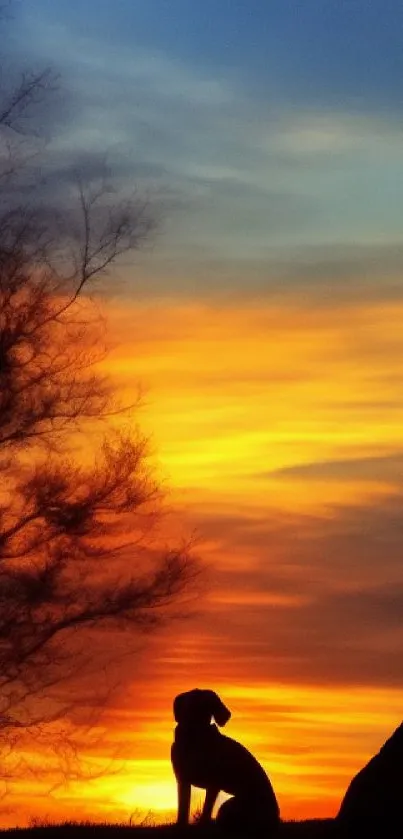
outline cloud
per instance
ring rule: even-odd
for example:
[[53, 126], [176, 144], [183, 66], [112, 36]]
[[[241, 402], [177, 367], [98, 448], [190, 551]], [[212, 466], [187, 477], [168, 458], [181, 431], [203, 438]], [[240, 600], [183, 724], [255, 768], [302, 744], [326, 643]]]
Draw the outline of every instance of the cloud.
[[129, 45], [125, 39], [118, 46], [97, 34], [72, 33], [66, 26], [28, 15], [20, 23], [17, 46], [37, 61], [53, 62], [62, 69], [63, 82], [70, 91], [66, 118], [60, 120], [47, 153], [45, 174], [55, 202], [62, 206], [67, 194], [68, 173], [80, 166], [91, 178], [105, 150], [119, 188], [125, 193], [136, 186], [151, 192], [166, 214], [164, 234], [142, 270], [143, 292], [159, 294], [168, 283], [172, 293], [206, 295], [221, 293], [252, 295], [294, 294], [301, 290], [312, 298], [355, 299], [368, 292], [369, 297], [390, 299], [401, 296], [400, 268], [402, 255], [400, 215], [403, 128], [400, 120], [376, 113], [364, 114], [302, 105], [300, 109], [282, 104], [270, 105], [212, 66], [204, 69], [161, 48]]
[[[296, 478], [301, 478], [305, 480], [318, 480], [322, 481], [333, 480], [353, 482], [360, 480], [374, 481], [378, 482], [385, 481], [392, 487], [401, 487], [403, 482], [403, 453], [397, 452], [383, 456], [377, 456], [324, 461], [318, 461], [310, 463], [296, 465], [275, 470], [271, 472], [258, 474], [257, 477]], [[399, 409], [402, 404], [399, 400]]]
[[334, 507], [319, 515], [298, 515], [268, 508], [264, 514], [244, 515], [239, 511], [230, 516], [218, 510], [193, 515], [199, 529], [212, 544], [213, 589], [207, 622], [212, 640], [220, 646], [219, 664], [231, 682], [246, 676], [253, 681], [267, 680], [334, 685], [403, 686], [401, 667], [403, 592], [401, 561], [403, 546], [402, 506], [403, 498], [400, 493], [366, 504]]

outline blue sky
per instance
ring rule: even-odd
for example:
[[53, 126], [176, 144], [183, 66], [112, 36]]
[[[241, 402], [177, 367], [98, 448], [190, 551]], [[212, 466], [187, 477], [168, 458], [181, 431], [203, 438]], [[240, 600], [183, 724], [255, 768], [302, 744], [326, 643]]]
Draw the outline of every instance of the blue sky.
[[304, 290], [304, 294], [360, 294], [400, 296], [400, 265], [403, 254], [403, 121], [401, 115], [403, 84], [403, 6], [396, 0], [305, 1], [221, 0], [73, 0], [69, 3], [46, 0], [22, 0], [14, 6], [14, 18], [9, 27], [13, 54], [37, 64], [50, 64], [60, 71], [65, 99], [50, 133], [53, 172], [60, 173], [78, 164], [94, 172], [105, 152], [121, 189], [145, 188], [161, 208], [164, 221], [158, 245], [141, 266], [148, 293], [164, 287], [184, 295], [231, 290], [238, 294]]
[[247, 86], [292, 100], [299, 99], [306, 103], [346, 102], [371, 108], [375, 103], [382, 109], [388, 102], [392, 108], [401, 105], [402, 88], [400, 79], [403, 61], [401, 42], [403, 10], [398, 0], [305, 0], [301, 2], [294, 0], [207, 0], [203, 3], [189, 0], [84, 0], [67, 3], [23, 0], [23, 16], [34, 16], [46, 23], [60, 24], [67, 29], [72, 37], [82, 34], [83, 30], [100, 43], [107, 41], [135, 48], [141, 46], [151, 51], [157, 49], [194, 67], [227, 76], [235, 75]]

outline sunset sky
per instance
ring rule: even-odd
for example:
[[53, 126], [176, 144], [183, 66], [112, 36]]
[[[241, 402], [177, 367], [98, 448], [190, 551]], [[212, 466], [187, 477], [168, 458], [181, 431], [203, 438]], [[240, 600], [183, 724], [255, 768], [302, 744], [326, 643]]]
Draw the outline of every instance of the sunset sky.
[[107, 161], [121, 194], [147, 193], [162, 222], [155, 242], [111, 274], [106, 288], [111, 350], [106, 366], [123, 394], [141, 383], [146, 395], [138, 421], [151, 438], [161, 477], [171, 489], [170, 502], [185, 533], [195, 532], [206, 575], [191, 616], [151, 639], [122, 673], [123, 688], [106, 711], [91, 759], [102, 763], [117, 754], [100, 778], [48, 791], [43, 776], [23, 778], [7, 805], [9, 821], [31, 815], [127, 820], [135, 810], [173, 811], [176, 793], [169, 760], [174, 694], [195, 686], [216, 689], [234, 713], [226, 731], [253, 750], [272, 778], [284, 819], [335, 815], [349, 780], [401, 721], [403, 698], [403, 90], [403, 7], [399, 0], [74, 0], [23, 0], [15, 3], [5, 48], [10, 68], [52, 66], [61, 76], [61, 93], [42, 119], [49, 142], [42, 174], [49, 198], [59, 210], [70, 194], [73, 169], [95, 178]]

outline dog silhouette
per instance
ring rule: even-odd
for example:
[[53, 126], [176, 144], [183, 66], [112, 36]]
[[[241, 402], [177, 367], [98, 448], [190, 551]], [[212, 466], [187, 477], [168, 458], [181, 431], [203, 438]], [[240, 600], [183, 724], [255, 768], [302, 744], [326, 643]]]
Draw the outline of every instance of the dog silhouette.
[[238, 742], [222, 734], [216, 726], [225, 726], [232, 714], [213, 690], [194, 689], [180, 694], [175, 698], [173, 708], [177, 724], [171, 752], [172, 765], [176, 777], [178, 790], [178, 807], [177, 822], [183, 825], [188, 823], [192, 785], [207, 790], [200, 820], [203, 824], [211, 820], [213, 808], [220, 790], [232, 796], [219, 809], [216, 820], [222, 826], [229, 829], [257, 828], [265, 831], [266, 836], [273, 835], [279, 824], [279, 809], [274, 791], [267, 774], [253, 755]]

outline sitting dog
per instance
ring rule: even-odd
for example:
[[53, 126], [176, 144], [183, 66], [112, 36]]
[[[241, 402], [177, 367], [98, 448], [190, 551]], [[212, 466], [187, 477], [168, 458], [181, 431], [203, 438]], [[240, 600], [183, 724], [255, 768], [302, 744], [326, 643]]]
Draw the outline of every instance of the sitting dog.
[[224, 827], [230, 829], [256, 828], [264, 830], [267, 836], [274, 833], [279, 824], [279, 809], [271, 783], [262, 767], [249, 751], [236, 741], [221, 734], [212, 719], [222, 728], [232, 715], [214, 691], [195, 689], [178, 695], [174, 701], [174, 716], [177, 723], [171, 754], [172, 765], [177, 780], [178, 792], [178, 824], [188, 824], [191, 792], [191, 785], [207, 790], [201, 816], [201, 823], [210, 821], [215, 802], [221, 790], [232, 796], [219, 809], [216, 821]]

